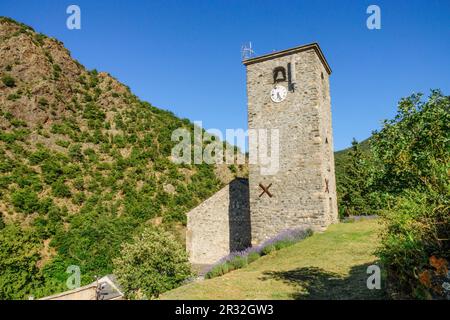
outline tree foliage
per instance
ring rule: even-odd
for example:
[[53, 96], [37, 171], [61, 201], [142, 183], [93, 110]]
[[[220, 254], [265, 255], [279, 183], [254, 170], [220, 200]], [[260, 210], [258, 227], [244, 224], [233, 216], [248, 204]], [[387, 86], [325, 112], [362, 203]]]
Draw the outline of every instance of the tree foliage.
[[[0, 93], [3, 99], [0, 109], [0, 205], [3, 214], [0, 223], [1, 248], [11, 255], [7, 270], [22, 270], [21, 262], [26, 258], [27, 250], [15, 250], [9, 246], [20, 242], [31, 234], [42, 250], [37, 268], [29, 268], [28, 289], [19, 289], [14, 282], [9, 280], [10, 273], [0, 271], [1, 291], [12, 292], [17, 288], [17, 298], [27, 298], [29, 288], [36, 298], [65, 290], [66, 268], [71, 265], [79, 265], [82, 274], [81, 285], [93, 282], [94, 277], [111, 273], [113, 266], [112, 260], [119, 254], [121, 244], [128, 241], [154, 218], [159, 217], [165, 227], [179, 226], [186, 223], [185, 213], [216, 192], [223, 185], [215, 174], [213, 165], [182, 165], [173, 163], [170, 159], [171, 151], [176, 142], [171, 140], [172, 131], [182, 127], [192, 132], [194, 127], [190, 120], [177, 118], [172, 112], [159, 109], [133, 95], [129, 89], [107, 74], [87, 70], [76, 61], [72, 60], [68, 51], [56, 40], [37, 34], [30, 28], [7, 18], [0, 17], [0, 26], [6, 38], [21, 36], [23, 41], [6, 41], [12, 45], [6, 54], [26, 49], [31, 53], [12, 64], [14, 57], [6, 57], [0, 63]], [[37, 71], [29, 74], [38, 75], [40, 69], [52, 71], [47, 77], [23, 79], [19, 73], [23, 68]], [[17, 238], [14, 242], [9, 225], [16, 225]], [[39, 90], [40, 84], [49, 85], [47, 90]], [[167, 185], [173, 186], [173, 193], [165, 190]], [[0, 47], [5, 48], [6, 42], [0, 42]], [[8, 95], [17, 100], [8, 100]]]
[[385, 121], [382, 130], [374, 134], [372, 143], [374, 154], [382, 165], [378, 174], [376, 185], [380, 193], [387, 195], [387, 201], [381, 213], [386, 226], [379, 255], [388, 269], [390, 278], [400, 291], [406, 294], [421, 298], [434, 296], [439, 294], [419, 281], [418, 274], [427, 268], [429, 259], [433, 256], [450, 261], [450, 144], [450, 97], [442, 95], [440, 91], [434, 90], [426, 101], [422, 101], [422, 95], [413, 95], [400, 101], [395, 119]]
[[122, 286], [128, 298], [156, 298], [162, 293], [178, 286], [189, 277], [191, 276], [190, 266], [187, 255], [184, 248], [176, 240], [173, 235], [160, 229], [150, 228], [145, 228], [141, 235], [134, 237], [134, 243], [124, 244], [122, 248], [120, 257], [114, 260], [114, 272], [119, 282]]
[[39, 252], [41, 245], [37, 236], [31, 230], [22, 230], [19, 225], [9, 224], [0, 230], [0, 299], [21, 299], [32, 294], [35, 287], [40, 281], [39, 271], [37, 264], [40, 258]]
[[370, 156], [370, 153], [364, 151], [359, 143], [353, 138], [352, 146], [345, 156], [346, 158], [341, 165], [340, 171], [336, 172], [339, 214], [341, 218], [354, 215], [366, 215], [374, 213], [374, 211], [371, 200], [369, 196], [373, 191], [372, 187], [374, 175], [374, 170], [373, 161]]

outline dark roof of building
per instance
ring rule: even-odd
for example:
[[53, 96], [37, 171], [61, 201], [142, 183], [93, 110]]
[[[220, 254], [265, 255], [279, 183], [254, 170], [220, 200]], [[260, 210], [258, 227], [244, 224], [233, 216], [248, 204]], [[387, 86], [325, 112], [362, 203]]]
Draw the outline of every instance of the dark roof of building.
[[299, 46], [284, 50], [274, 52], [256, 57], [248, 59], [243, 61], [243, 64], [247, 66], [248, 65], [280, 57], [287, 55], [313, 49], [317, 54], [322, 62], [328, 74], [331, 74], [331, 69], [327, 61], [324, 56], [322, 51], [317, 43], [308, 44]]

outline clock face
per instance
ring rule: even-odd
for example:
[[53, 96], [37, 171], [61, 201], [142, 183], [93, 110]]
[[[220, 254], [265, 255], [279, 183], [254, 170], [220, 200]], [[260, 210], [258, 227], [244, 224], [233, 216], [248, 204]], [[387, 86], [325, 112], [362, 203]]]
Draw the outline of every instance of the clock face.
[[277, 103], [281, 102], [286, 98], [287, 94], [287, 90], [284, 86], [280, 85], [276, 85], [271, 91], [271, 98], [273, 102]]

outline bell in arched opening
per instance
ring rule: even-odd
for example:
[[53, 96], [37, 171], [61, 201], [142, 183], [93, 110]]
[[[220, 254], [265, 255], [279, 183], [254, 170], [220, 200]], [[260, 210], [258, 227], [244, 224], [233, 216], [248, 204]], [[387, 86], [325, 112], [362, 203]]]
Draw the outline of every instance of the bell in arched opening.
[[273, 71], [273, 77], [274, 83], [276, 83], [286, 81], [286, 71], [284, 67], [278, 66], [280, 67], [276, 67]]

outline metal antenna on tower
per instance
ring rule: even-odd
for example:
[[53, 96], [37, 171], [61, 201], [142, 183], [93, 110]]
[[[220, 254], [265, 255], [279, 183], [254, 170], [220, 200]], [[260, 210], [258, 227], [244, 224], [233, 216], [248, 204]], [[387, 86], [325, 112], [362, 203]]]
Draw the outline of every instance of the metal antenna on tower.
[[252, 48], [252, 42], [250, 42], [247, 44], [242, 45], [241, 50], [241, 55], [242, 61], [252, 58], [255, 54], [255, 52]]

